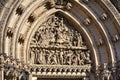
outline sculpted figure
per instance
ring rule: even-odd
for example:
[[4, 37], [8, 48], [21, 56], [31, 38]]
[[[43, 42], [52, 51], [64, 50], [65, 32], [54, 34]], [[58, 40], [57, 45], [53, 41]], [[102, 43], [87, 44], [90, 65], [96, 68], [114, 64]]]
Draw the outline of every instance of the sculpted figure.
[[71, 65], [71, 62], [73, 53], [70, 49], [66, 55], [66, 61], [67, 59], [66, 63], [69, 65]]
[[66, 65], [67, 63], [67, 56], [68, 50], [63, 50], [63, 65]]
[[57, 64], [57, 58], [55, 52], [52, 50], [50, 54], [50, 63], [51, 65], [56, 64]]
[[77, 65], [77, 58], [75, 54], [73, 55], [72, 56], [72, 65]]
[[36, 59], [35, 49], [33, 48], [31, 48], [30, 55], [30, 59], [32, 64], [35, 64], [36, 62], [35, 57]]
[[47, 50], [43, 49], [43, 54], [44, 58], [43, 56], [44, 60], [44, 64], [50, 64], [50, 55], [51, 57], [50, 53], [51, 54], [49, 50]]
[[38, 60], [39, 56], [39, 52], [38, 48], [35, 48], [35, 63], [38, 64], [39, 64]]
[[59, 56], [60, 60], [60, 64], [63, 64], [63, 57], [64, 53], [62, 49], [60, 49], [60, 53]]
[[56, 54], [57, 64], [60, 64], [60, 51], [58, 50], [55, 51]]
[[[44, 23], [43, 23], [35, 33], [34, 37], [32, 38], [32, 42], [30, 43], [32, 47], [34, 46], [35, 48], [31, 48], [30, 56], [31, 60], [31, 63], [35, 64], [48, 65], [80, 65], [89, 64], [91, 63], [90, 58], [90, 54], [87, 52], [86, 54], [86, 49], [80, 47], [84, 47], [84, 46], [81, 34], [71, 25], [67, 23], [69, 23], [66, 19], [60, 15], [57, 16], [56, 14], [54, 15], [53, 15]], [[66, 2], [70, 1], [68, 0], [56, 0], [58, 4], [59, 3], [62, 4], [62, 3], [66, 5]], [[54, 4], [54, 0], [48, 0], [53, 4]], [[60, 6], [61, 7], [61, 5], [57, 5], [55, 2], [55, 6], [57, 8], [56, 6]], [[62, 7], [66, 8], [63, 5], [62, 6]]]
[[90, 64], [91, 63], [90, 56], [90, 51], [87, 51], [86, 54], [85, 62], [86, 64]]
[[73, 46], [78, 46], [78, 42], [77, 31], [75, 31], [73, 38]]
[[79, 50], [77, 51], [76, 51], [78, 63], [78, 65], [83, 65], [84, 63], [84, 61], [81, 57], [81, 52], [83, 51]]
[[101, 74], [102, 80], [110, 80], [111, 74], [112, 73], [108, 70], [107, 65], [107, 63], [104, 63], [103, 67], [102, 76]]
[[85, 56], [85, 52], [81, 52], [81, 59], [85, 60], [83, 59], [87, 58]]
[[83, 45], [82, 37], [80, 33], [78, 33], [78, 47], [82, 47]]
[[38, 62], [39, 64], [43, 64], [44, 62], [43, 57], [44, 57], [42, 53], [42, 50], [39, 50], [38, 57]]
[[82, 63], [82, 65], [84, 65], [86, 56], [85, 57], [85, 52], [81, 52], [80, 56]]
[[41, 43], [42, 42], [42, 38], [40, 33], [38, 32], [36, 32], [35, 37], [36, 41]]

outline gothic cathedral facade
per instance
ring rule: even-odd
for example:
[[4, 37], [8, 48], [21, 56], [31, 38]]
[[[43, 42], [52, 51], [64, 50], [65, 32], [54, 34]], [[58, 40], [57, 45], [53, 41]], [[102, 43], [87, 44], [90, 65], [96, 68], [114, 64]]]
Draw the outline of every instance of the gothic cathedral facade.
[[120, 80], [120, 0], [0, 0], [0, 80]]

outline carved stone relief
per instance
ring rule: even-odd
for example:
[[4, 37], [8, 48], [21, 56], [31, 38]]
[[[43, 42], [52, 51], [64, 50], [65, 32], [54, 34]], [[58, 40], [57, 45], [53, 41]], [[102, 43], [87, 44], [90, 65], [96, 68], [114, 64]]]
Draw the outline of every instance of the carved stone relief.
[[48, 8], [46, 9], [49, 9], [53, 7], [63, 9], [70, 10], [72, 8], [72, 4], [71, 4], [70, 0], [49, 0], [49, 2], [48, 2], [46, 7]]
[[29, 52], [30, 56], [31, 63], [35, 64], [46, 65], [86, 65], [91, 64], [90, 55], [90, 50], [88, 50], [82, 37], [80, 32], [79, 32], [72, 26], [69, 23], [64, 17], [60, 16], [52, 15], [48, 20], [41, 25], [35, 33], [31, 41], [30, 46]]

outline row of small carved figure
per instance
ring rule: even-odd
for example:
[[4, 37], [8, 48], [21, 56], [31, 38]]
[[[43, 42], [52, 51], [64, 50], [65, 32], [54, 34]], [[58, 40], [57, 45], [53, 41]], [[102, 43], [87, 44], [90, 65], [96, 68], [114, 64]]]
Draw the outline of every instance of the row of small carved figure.
[[62, 50], [56, 50], [58, 51], [54, 50], [41, 49], [39, 50], [33, 50], [30, 52], [31, 58], [31, 62], [35, 64], [41, 64], [56, 65], [80, 65], [91, 64], [90, 56], [90, 52], [88, 51], [77, 50], [73, 51], [74, 50], [67, 50], [67, 51], [60, 49]]

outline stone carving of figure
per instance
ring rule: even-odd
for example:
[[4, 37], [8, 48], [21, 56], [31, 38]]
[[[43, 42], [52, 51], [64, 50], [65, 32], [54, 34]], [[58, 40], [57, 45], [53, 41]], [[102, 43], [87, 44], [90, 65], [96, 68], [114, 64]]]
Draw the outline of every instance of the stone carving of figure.
[[51, 50], [50, 57], [49, 55], [50, 60], [50, 64], [53, 65], [53, 64], [57, 64], [57, 58], [55, 52], [56, 51]]
[[85, 54], [86, 53], [82, 51], [81, 54], [81, 59], [85, 59], [86, 58]]
[[70, 46], [70, 41], [69, 43], [70, 39], [68, 35], [68, 31], [63, 31], [62, 34], [64, 44], [65, 43], [67, 43], [63, 45], [67, 47]]
[[59, 28], [60, 26], [60, 21], [58, 17], [54, 16], [53, 20], [54, 18], [53, 22], [54, 21], [53, 23], [55, 28]]
[[86, 64], [90, 64], [91, 63], [90, 56], [90, 51], [87, 51], [86, 54], [85, 62]]
[[50, 64], [50, 58], [51, 54], [50, 56], [50, 51], [45, 49], [43, 49], [43, 54], [44, 58], [43, 56], [44, 64]]
[[63, 57], [64, 53], [62, 49], [61, 48], [59, 55], [60, 63], [62, 66], [63, 62]]
[[39, 64], [43, 64], [44, 63], [43, 56], [44, 58], [42, 50], [39, 50], [38, 57], [38, 62]]
[[77, 65], [77, 58], [76, 54], [73, 54], [72, 57], [71, 64], [73, 65]]
[[35, 63], [38, 64], [39, 64], [38, 59], [39, 55], [39, 51], [38, 48], [35, 48]]
[[37, 43], [41, 43], [42, 42], [42, 38], [40, 33], [38, 32], [36, 32], [34, 38], [35, 36], [35, 41], [36, 39]]
[[55, 28], [53, 28], [54, 38], [55, 41], [52, 42], [58, 42], [59, 38], [60, 38], [58, 32], [59, 31]]
[[73, 42], [73, 32], [75, 31], [71, 30], [70, 31], [69, 36], [70, 40], [70, 44], [72, 48]]
[[[79, 47], [83, 47], [83, 42], [81, 34], [74, 28], [70, 25], [68, 23], [64, 18], [59, 15], [60, 16], [54, 15], [48, 19], [47, 22], [46, 22], [42, 25], [40, 27], [38, 30], [39, 31], [36, 31], [31, 43], [32, 43], [32, 46], [35, 45], [35, 48], [31, 48], [31, 49], [30, 53], [31, 61], [33, 64], [55, 65], [59, 64], [60, 65], [80, 65], [89, 64], [91, 63], [90, 58], [90, 54], [87, 52], [83, 50], [79, 50], [78, 51]], [[60, 4], [63, 3], [63, 0], [57, 0]], [[67, 1], [69, 0], [65, 0], [65, 2]], [[52, 1], [54, 0], [49, 0]], [[59, 51], [58, 49], [59, 47]], [[66, 49], [63, 49], [64, 48]]]
[[63, 65], [67, 65], [67, 56], [68, 50], [63, 50]]
[[67, 65], [71, 65], [71, 62], [73, 53], [70, 49], [66, 55], [66, 61], [67, 59], [66, 63]]
[[82, 59], [81, 58], [81, 52], [83, 51], [79, 50], [77, 51], [76, 51], [78, 63], [78, 65], [83, 65], [84, 64], [84, 60]]
[[35, 48], [31, 48], [30, 55], [31, 64], [35, 64], [36, 62], [35, 57], [36, 59]]
[[102, 80], [110, 80], [111, 74], [112, 73], [108, 70], [107, 65], [107, 63], [104, 63], [103, 68], [102, 74], [101, 77], [102, 75]]
[[85, 57], [86, 59], [85, 52], [81, 52], [81, 53], [80, 57], [83, 62], [82, 61], [82, 65], [84, 65]]
[[77, 31], [75, 31], [73, 38], [73, 46], [78, 46], [78, 40]]
[[59, 50], [55, 50], [57, 62], [57, 64], [60, 64], [60, 51]]
[[82, 37], [80, 33], [78, 33], [78, 47], [82, 47], [83, 45]]

